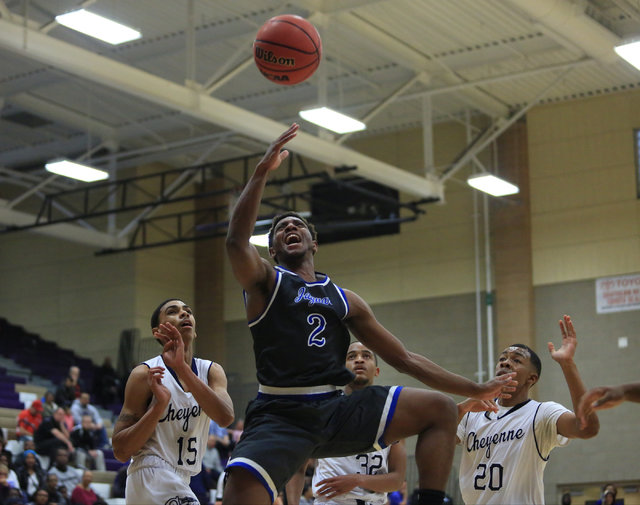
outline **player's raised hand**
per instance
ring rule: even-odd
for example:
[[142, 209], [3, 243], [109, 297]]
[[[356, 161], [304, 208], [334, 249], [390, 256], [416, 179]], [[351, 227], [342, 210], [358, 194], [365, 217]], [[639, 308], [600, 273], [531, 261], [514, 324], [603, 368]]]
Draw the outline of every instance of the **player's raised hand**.
[[165, 407], [169, 402], [171, 395], [170, 391], [162, 383], [162, 378], [163, 378], [165, 369], [162, 367], [150, 367], [148, 371], [147, 382], [153, 395], [152, 404], [155, 402]]
[[458, 404], [459, 411], [464, 413], [471, 412], [482, 412], [487, 411], [498, 412], [499, 409], [497, 405], [494, 400], [478, 400], [469, 398]]
[[573, 359], [577, 345], [576, 333], [570, 316], [564, 315], [562, 320], [559, 321], [559, 324], [562, 336], [562, 343], [560, 348], [556, 350], [554, 345], [552, 342], [548, 342], [548, 348], [551, 356], [556, 362], [568, 361]]
[[584, 394], [581, 399], [576, 414], [580, 421], [580, 423], [583, 428], [587, 425], [587, 419], [590, 414], [597, 410], [609, 409], [621, 404], [624, 400], [624, 393], [621, 387], [617, 387], [600, 386], [591, 389]]
[[180, 365], [184, 364], [184, 344], [182, 336], [177, 328], [173, 324], [166, 322], [168, 323], [161, 323], [154, 332], [154, 336], [162, 342], [163, 346], [162, 358], [167, 365], [176, 370]]
[[290, 152], [282, 149], [284, 145], [294, 138], [297, 134], [299, 127], [298, 123], [294, 123], [274, 141], [269, 146], [265, 154], [258, 164], [256, 170], [264, 170], [268, 172], [272, 171], [278, 168], [283, 160], [287, 158]]

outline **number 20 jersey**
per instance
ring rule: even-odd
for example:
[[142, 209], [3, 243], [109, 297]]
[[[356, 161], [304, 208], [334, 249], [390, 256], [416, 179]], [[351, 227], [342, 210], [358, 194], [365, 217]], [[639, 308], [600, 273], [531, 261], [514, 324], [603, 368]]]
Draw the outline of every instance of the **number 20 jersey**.
[[[184, 391], [174, 371], [165, 365], [161, 356], [157, 356], [142, 363], [150, 367], [160, 366], [166, 369], [161, 383], [170, 390], [171, 398], [152, 435], [138, 452], [133, 457], [133, 461], [130, 467], [145, 466], [145, 456], [151, 456], [159, 457], [175, 468], [190, 475], [198, 474], [201, 470], [202, 458], [206, 449], [210, 420], [193, 396], [191, 392]], [[193, 358], [191, 366], [192, 370], [201, 381], [208, 383], [208, 371], [212, 365], [211, 361]]]
[[317, 281], [308, 282], [289, 270], [276, 265], [275, 286], [267, 301], [267, 306], [260, 316], [248, 324], [252, 334], [258, 381], [262, 385], [278, 387], [306, 387], [330, 384], [340, 386], [349, 383], [355, 376], [345, 368], [345, 359], [350, 341], [350, 335], [344, 322], [349, 310], [347, 299], [343, 291], [324, 274], [316, 273]]
[[462, 447], [459, 481], [464, 504], [519, 505], [544, 504], [543, 473], [551, 451], [554, 447], [568, 444], [568, 439], [558, 434], [556, 425], [558, 418], [569, 410], [557, 403], [529, 400], [512, 407], [500, 407], [499, 412], [468, 412], [458, 426], [457, 435]]

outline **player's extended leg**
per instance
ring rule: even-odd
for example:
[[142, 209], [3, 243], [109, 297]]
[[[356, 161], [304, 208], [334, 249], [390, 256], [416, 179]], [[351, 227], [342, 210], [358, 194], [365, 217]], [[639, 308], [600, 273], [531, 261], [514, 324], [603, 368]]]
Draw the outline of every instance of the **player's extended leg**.
[[224, 487], [222, 505], [271, 505], [272, 501], [265, 487], [252, 472], [241, 467], [234, 467], [229, 469], [229, 473], [227, 477], [227, 481]]
[[418, 435], [415, 456], [419, 474], [419, 488], [424, 489], [439, 490], [444, 491], [452, 465], [456, 440], [457, 418], [457, 407], [454, 401], [446, 395], [432, 391], [404, 387], [400, 393], [393, 417], [385, 432], [384, 439], [386, 444], [414, 435]]

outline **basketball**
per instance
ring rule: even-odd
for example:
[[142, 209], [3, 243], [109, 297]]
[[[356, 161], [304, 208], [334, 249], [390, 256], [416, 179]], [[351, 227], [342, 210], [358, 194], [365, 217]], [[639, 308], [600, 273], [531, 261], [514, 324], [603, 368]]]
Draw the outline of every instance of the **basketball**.
[[309, 78], [316, 70], [320, 63], [322, 48], [320, 36], [315, 27], [308, 20], [296, 15], [280, 15], [270, 19], [258, 30], [253, 46], [254, 60], [261, 73], [272, 82], [284, 85], [294, 85], [302, 82]]

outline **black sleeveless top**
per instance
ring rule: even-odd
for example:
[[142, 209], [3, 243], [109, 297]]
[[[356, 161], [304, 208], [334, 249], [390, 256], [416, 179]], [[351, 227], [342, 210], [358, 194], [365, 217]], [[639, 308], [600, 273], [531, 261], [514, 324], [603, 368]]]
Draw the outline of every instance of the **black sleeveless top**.
[[345, 293], [324, 274], [316, 273], [317, 282], [307, 282], [297, 275], [280, 266], [276, 266], [276, 280], [274, 289], [263, 313], [249, 324], [252, 335], [258, 380], [260, 384], [278, 387], [306, 387], [329, 384], [341, 386], [350, 382], [355, 376], [345, 368], [346, 355], [350, 341], [350, 335], [344, 321], [349, 309]]

